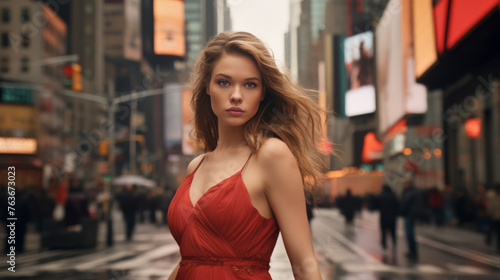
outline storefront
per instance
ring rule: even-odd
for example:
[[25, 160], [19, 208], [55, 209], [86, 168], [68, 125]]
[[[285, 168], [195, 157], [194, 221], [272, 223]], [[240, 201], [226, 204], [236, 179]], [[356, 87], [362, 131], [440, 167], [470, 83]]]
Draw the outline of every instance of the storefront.
[[[416, 44], [417, 75], [418, 81], [424, 84], [430, 89], [438, 89], [443, 91], [443, 112], [442, 117], [444, 148], [443, 152], [445, 168], [445, 183], [456, 189], [464, 189], [471, 195], [500, 183], [498, 168], [500, 161], [500, 107], [500, 44], [497, 40], [500, 36], [500, 0], [471, 1], [449, 0], [439, 0], [429, 6], [432, 24], [425, 31], [421, 29], [419, 34], [421, 42], [430, 41], [424, 38], [430, 35], [435, 38], [435, 49]], [[434, 57], [428, 53], [435, 53]]]

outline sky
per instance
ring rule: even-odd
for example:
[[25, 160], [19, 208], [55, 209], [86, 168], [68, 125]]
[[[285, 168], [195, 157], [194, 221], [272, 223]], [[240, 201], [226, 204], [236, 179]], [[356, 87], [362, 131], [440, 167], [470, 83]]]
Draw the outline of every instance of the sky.
[[285, 65], [284, 34], [288, 31], [289, 17], [289, 0], [227, 0], [228, 5], [231, 9], [232, 24], [235, 31], [246, 31], [252, 33], [264, 42], [273, 52], [278, 65]]

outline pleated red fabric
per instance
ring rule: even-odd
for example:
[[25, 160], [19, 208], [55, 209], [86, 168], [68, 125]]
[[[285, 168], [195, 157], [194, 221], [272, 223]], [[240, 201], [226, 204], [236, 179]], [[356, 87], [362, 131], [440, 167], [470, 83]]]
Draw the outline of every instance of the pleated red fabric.
[[190, 186], [195, 173], [205, 158], [203, 158], [194, 171], [188, 174], [178, 189], [170, 205], [168, 212], [168, 223], [171, 233], [180, 247], [180, 253], [182, 258], [176, 279], [271, 279], [269, 272], [269, 262], [279, 234], [279, 228], [275, 218], [264, 218], [253, 205], [246, 187], [242, 179], [241, 174], [249, 159], [251, 154], [242, 169], [236, 173], [213, 186], [193, 205], [189, 195]]

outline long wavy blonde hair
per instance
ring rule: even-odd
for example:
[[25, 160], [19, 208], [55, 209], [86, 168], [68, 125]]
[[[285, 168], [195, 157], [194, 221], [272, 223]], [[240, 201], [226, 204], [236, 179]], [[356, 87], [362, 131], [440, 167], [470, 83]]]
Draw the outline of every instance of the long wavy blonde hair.
[[250, 33], [228, 31], [219, 34], [210, 40], [201, 53], [195, 65], [191, 80], [193, 95], [191, 103], [194, 111], [194, 126], [192, 137], [199, 147], [207, 151], [212, 151], [216, 148], [218, 139], [218, 125], [217, 118], [211, 108], [210, 97], [207, 92], [214, 65], [223, 54], [240, 54], [250, 57], [256, 64], [262, 75], [263, 81], [264, 97], [255, 116], [244, 125], [244, 138], [252, 152], [256, 152], [261, 146], [266, 137], [276, 137], [285, 142], [297, 160], [303, 180], [305, 190], [311, 193], [324, 180], [323, 169], [324, 165], [321, 156], [320, 143], [323, 139], [322, 114], [326, 113], [306, 95], [306, 91], [293, 83], [289, 77], [278, 69], [274, 59], [261, 41]]

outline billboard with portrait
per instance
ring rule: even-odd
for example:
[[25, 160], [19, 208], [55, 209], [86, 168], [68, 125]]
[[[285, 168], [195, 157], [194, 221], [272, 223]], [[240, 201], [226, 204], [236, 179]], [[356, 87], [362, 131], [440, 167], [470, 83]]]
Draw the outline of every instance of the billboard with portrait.
[[351, 117], [375, 112], [376, 106], [374, 82], [373, 63], [373, 33], [370, 31], [345, 38], [343, 45], [344, 64], [347, 76], [347, 90], [345, 93], [345, 116]]

